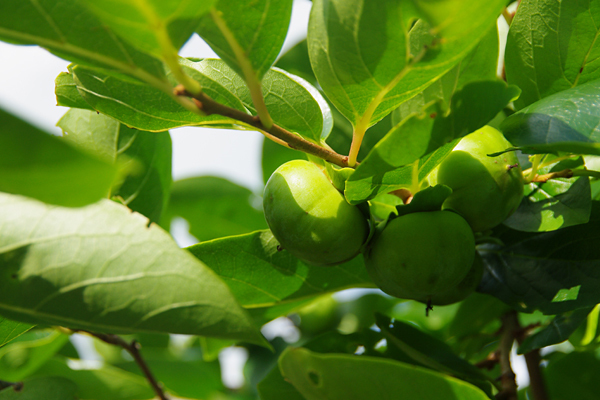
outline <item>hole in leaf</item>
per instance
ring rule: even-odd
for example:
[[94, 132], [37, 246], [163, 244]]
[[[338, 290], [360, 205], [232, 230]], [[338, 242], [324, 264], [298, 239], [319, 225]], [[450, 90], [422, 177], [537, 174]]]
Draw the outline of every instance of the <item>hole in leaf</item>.
[[317, 372], [313, 371], [308, 371], [308, 378], [311, 383], [316, 386], [320, 386], [321, 380], [320, 376]]

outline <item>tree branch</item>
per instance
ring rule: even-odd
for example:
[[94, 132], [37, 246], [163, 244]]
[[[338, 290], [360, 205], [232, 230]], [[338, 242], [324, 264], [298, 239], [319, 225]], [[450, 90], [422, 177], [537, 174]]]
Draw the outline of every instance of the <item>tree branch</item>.
[[5, 388], [13, 387], [13, 390], [17, 392], [21, 391], [23, 387], [23, 382], [9, 382], [1, 380], [0, 381], [0, 390], [7, 389]]
[[502, 316], [502, 333], [499, 348], [499, 360], [501, 368], [501, 377], [500, 377], [503, 390], [496, 395], [496, 400], [518, 400], [517, 387], [515, 379], [515, 375], [512, 369], [510, 359], [511, 351], [514, 341], [514, 336], [518, 326], [515, 324], [516, 312], [512, 311]]
[[551, 179], [562, 178], [570, 178], [574, 176], [588, 176], [596, 178], [600, 178], [600, 171], [597, 171], [581, 169], [572, 170], [570, 169], [566, 169], [564, 170], [550, 173], [541, 175], [537, 175], [530, 181], [544, 183]]
[[126, 341], [118, 335], [98, 333], [80, 330], [73, 330], [73, 332], [79, 332], [87, 334], [96, 338], [106, 343], [122, 347], [125, 350], [133, 357], [160, 400], [169, 400], [160, 384], [155, 378], [145, 361], [140, 354], [140, 344], [134, 340], [130, 343]]
[[[540, 365], [541, 359], [539, 349], [537, 349], [524, 354], [524, 355], [529, 375], [530, 381], [529, 389], [534, 400], [548, 400], [549, 398]], [[534, 326], [528, 326], [524, 328], [521, 328], [515, 312], [515, 318], [518, 329], [515, 333], [515, 337], [519, 345], [524, 341], [527, 336], [527, 332]]]
[[259, 117], [250, 115], [246, 113], [224, 105], [215, 101], [204, 93], [193, 95], [185, 90], [183, 86], [179, 85], [174, 90], [174, 95], [191, 97], [195, 102], [198, 108], [207, 115], [216, 114], [231, 118], [258, 129], [259, 130], [266, 133], [266, 136], [276, 138], [286, 143], [290, 148], [308, 153], [323, 159], [333, 164], [343, 167], [348, 167], [348, 157], [339, 154], [334, 151], [311, 142], [294, 133], [288, 131], [278, 125], [274, 124], [269, 128], [263, 125]]

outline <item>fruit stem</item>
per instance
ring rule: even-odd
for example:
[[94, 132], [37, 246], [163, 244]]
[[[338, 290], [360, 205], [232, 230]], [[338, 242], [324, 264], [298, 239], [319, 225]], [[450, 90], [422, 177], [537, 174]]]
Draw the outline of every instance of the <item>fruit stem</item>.
[[532, 166], [529, 170], [528, 172], [529, 172], [526, 179], [526, 183], [531, 183], [536, 176], [539, 168], [539, 166], [543, 156], [542, 154], [537, 154], [532, 157], [531, 158]]

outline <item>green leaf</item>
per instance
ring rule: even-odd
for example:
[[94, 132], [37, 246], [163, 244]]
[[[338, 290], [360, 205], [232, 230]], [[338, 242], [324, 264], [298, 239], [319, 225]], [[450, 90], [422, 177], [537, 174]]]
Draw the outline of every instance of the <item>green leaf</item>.
[[531, 351], [560, 343], [568, 339], [571, 334], [576, 331], [579, 326], [584, 322], [593, 308], [580, 309], [557, 315], [548, 325], [532, 335], [527, 337], [520, 345], [518, 349], [518, 354], [525, 354]]
[[285, 251], [277, 251], [278, 243], [269, 230], [244, 235], [205, 242], [187, 248], [191, 253], [212, 269], [226, 282], [242, 306], [249, 309], [261, 309], [290, 303], [295, 307], [299, 306], [294, 301], [313, 298], [322, 294], [354, 287], [374, 287], [364, 267], [361, 255], [346, 263], [328, 268], [306, 265]]
[[159, 57], [168, 57], [170, 52], [177, 52], [182, 45], [189, 39], [199, 22], [199, 18], [211, 8], [216, 0], [84, 0], [84, 2], [102, 21], [118, 35], [122, 37], [141, 50]]
[[200, 241], [204, 241], [226, 236], [239, 235], [266, 228], [266, 223], [262, 211], [255, 208], [251, 203], [259, 199], [249, 190], [222, 178], [206, 176], [181, 180], [174, 182], [167, 212], [172, 216], [180, 216], [188, 221], [190, 228], [190, 233]]
[[260, 80], [273, 64], [280, 51], [288, 31], [292, 8], [293, 0], [258, 0], [250, 2], [243, 0], [218, 0], [215, 5], [213, 11], [202, 19], [196, 31], [226, 63], [242, 77], [246, 80], [253, 79]]
[[27, 333], [14, 342], [0, 349], [0, 375], [4, 380], [13, 381], [19, 381], [27, 377], [33, 373], [64, 346], [69, 341], [69, 336], [57, 331], [45, 331], [41, 332], [35, 331]]
[[135, 211], [139, 212], [149, 218], [151, 222], [159, 222], [163, 211], [168, 201], [171, 182], [171, 161], [172, 153], [170, 136], [168, 132], [155, 133], [139, 131], [129, 128], [109, 117], [85, 110], [70, 109], [57, 124], [63, 131], [67, 140], [107, 160], [120, 166], [128, 175], [113, 187], [111, 196]]
[[[576, 177], [567, 179], [563, 178], [549, 180], [545, 183], [531, 183], [525, 187], [525, 192], [521, 204], [514, 214], [502, 223], [513, 229], [528, 232], [535, 232], [550, 231], [575, 225], [588, 223], [592, 206], [589, 177]], [[539, 170], [539, 175], [568, 169], [582, 168], [583, 164], [582, 159], [564, 161]]]
[[305, 399], [292, 384], [284, 379], [279, 368], [275, 367], [268, 374], [257, 386], [258, 393], [261, 400], [279, 400], [283, 398], [287, 400], [305, 400]]
[[116, 168], [100, 159], [78, 150], [61, 139], [44, 132], [0, 109], [0, 123], [2, 130], [0, 137], [0, 191], [32, 197], [48, 203], [72, 207], [77, 207], [92, 203], [106, 197], [116, 175]]
[[[453, 13], [441, 15], [424, 2], [416, 3], [421, 10], [417, 10], [411, 2], [399, 2], [390, 0], [366, 1], [319, 0], [314, 2], [309, 23], [308, 46], [313, 69], [323, 90], [338, 109], [358, 130], [362, 131], [381, 119], [400, 104], [420, 92], [452, 68], [470, 51], [495, 23], [505, 2], [498, 0], [474, 5], [470, 2], [450, 0], [433, 2], [438, 9], [451, 7]], [[428, 37], [409, 38], [411, 22], [424, 14], [430, 25], [430, 30], [422, 33]], [[415, 39], [426, 45], [415, 51], [411, 45]]]
[[245, 312], [241, 309], [228, 289], [215, 274], [187, 252], [180, 249], [165, 231], [154, 224], [149, 226], [146, 218], [108, 200], [80, 209], [53, 207], [12, 195], [0, 195], [0, 219], [3, 223], [0, 239], [1, 268], [0, 291], [0, 312], [8, 318], [35, 323], [42, 322], [75, 328], [115, 332], [143, 332], [195, 334], [262, 343], [261, 337]]
[[474, 293], [462, 302], [461, 302], [457, 311], [453, 319], [448, 328], [449, 335], [460, 339], [471, 335], [475, 335], [484, 331], [486, 326], [492, 322], [497, 320], [510, 309], [507, 305], [496, 298], [492, 296]]
[[57, 105], [66, 107], [90, 110], [94, 111], [94, 109], [86, 102], [77, 89], [77, 86], [73, 78], [73, 74], [66, 72], [61, 72], [55, 80], [55, 93], [57, 101]]
[[302, 348], [288, 348], [281, 356], [279, 362], [280, 368], [285, 379], [292, 383], [307, 400], [336, 399], [396, 399], [400, 396], [413, 400], [439, 399], [458, 400], [485, 400], [489, 398], [481, 390], [465, 382], [430, 370], [396, 361], [373, 357], [339, 354], [317, 354]]
[[33, 328], [33, 325], [27, 324], [20, 322], [7, 319], [0, 316], [0, 347], [5, 345], [14, 339], [18, 337], [32, 328]]
[[124, 73], [158, 87], [166, 88], [168, 85], [164, 76], [164, 69], [161, 62], [154, 58], [139, 52], [123, 41], [102, 23], [94, 14], [87, 10], [82, 0], [64, 0], [59, 3], [53, 0], [32, 1], [10, 0], [3, 0], [0, 5], [0, 39], [17, 44], [35, 44], [47, 49], [58, 56], [71, 61], [86, 65]]
[[[379, 179], [388, 172], [407, 165], [424, 156], [444, 147], [455, 145], [454, 140], [478, 129], [495, 117], [507, 104], [518, 96], [518, 87], [508, 86], [503, 82], [494, 80], [492, 81], [480, 81], [469, 83], [453, 95], [450, 114], [445, 116], [438, 103], [419, 115], [413, 115], [392, 128], [383, 139], [379, 141], [359, 166], [351, 177], [346, 188], [346, 196], [352, 202], [366, 200], [382, 192], [377, 185]], [[372, 189], [370, 193], [365, 191], [366, 187]], [[361, 191], [356, 193], [357, 188]]]
[[600, 115], [596, 112], [600, 104], [600, 79], [549, 96], [526, 107], [504, 120], [500, 127], [507, 139], [522, 151], [529, 154], [567, 152], [578, 154], [600, 155]]
[[596, 378], [600, 372], [600, 362], [593, 353], [579, 352], [573, 352], [560, 358], [556, 361], [552, 360], [544, 370], [545, 383], [547, 381], [548, 395], [553, 399], [563, 399], [594, 400], [600, 390], [600, 383]]
[[37, 378], [29, 379], [24, 382], [22, 390], [16, 391], [10, 388], [0, 391], [0, 400], [77, 400], [77, 386], [71, 381], [67, 379], [55, 377], [46, 377], [42, 378]]
[[600, 238], [600, 232], [597, 228], [600, 220], [600, 203], [593, 202], [591, 219], [587, 224], [569, 227], [556, 231], [537, 234], [524, 234], [507, 228], [499, 238], [508, 243], [506, 246], [486, 245], [479, 248], [486, 264], [486, 270], [478, 290], [497, 297], [519, 311], [529, 313], [539, 310], [545, 314], [556, 314], [593, 306], [600, 302], [600, 279], [597, 274], [600, 263], [600, 249], [596, 244]]
[[140, 400], [153, 399], [155, 394], [145, 379], [140, 376], [106, 364], [96, 369], [72, 369], [67, 365], [68, 359], [56, 357], [50, 360], [35, 373], [35, 376], [42, 377], [50, 376], [63, 378], [75, 383], [77, 386], [77, 394], [82, 399], [105, 400]]
[[525, 0], [520, 2], [517, 13], [511, 24], [507, 40], [505, 61], [506, 77], [509, 83], [518, 85], [523, 91], [522, 96], [515, 102], [515, 106], [520, 109], [553, 94], [600, 78], [600, 70], [595, 62], [600, 55], [600, 46], [597, 41], [599, 32], [597, 22], [600, 17], [600, 10], [594, 1], [565, 3], [548, 0]]
[[309, 58], [307, 40], [303, 40], [290, 49], [277, 60], [275, 66], [295, 75], [299, 76], [309, 82], [314, 86], [317, 86], [317, 81], [312, 69]]

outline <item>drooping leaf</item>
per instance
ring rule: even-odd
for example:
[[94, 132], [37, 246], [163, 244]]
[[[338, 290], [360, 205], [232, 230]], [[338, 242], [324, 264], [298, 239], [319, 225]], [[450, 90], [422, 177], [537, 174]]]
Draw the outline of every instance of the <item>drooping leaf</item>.
[[598, 225], [600, 214], [600, 204], [593, 202], [591, 219], [587, 224], [569, 227], [555, 231], [538, 234], [523, 234], [517, 231], [506, 229], [499, 238], [506, 242], [507, 246], [487, 245], [479, 250], [486, 263], [486, 270], [478, 290], [497, 297], [519, 311], [529, 313], [538, 310], [545, 314], [556, 314], [593, 306], [600, 302], [600, 248], [595, 244], [600, 239]]
[[23, 387], [19, 392], [9, 388], [0, 391], [0, 400], [76, 400], [80, 398], [77, 395], [77, 386], [71, 381], [65, 378], [53, 377], [38, 378], [28, 379], [23, 383]]
[[2, 130], [0, 137], [0, 191], [32, 197], [48, 203], [72, 207], [78, 207], [95, 202], [107, 195], [117, 172], [114, 166], [75, 148], [62, 139], [46, 133], [0, 109], [0, 123]]
[[[312, 65], [321, 87], [342, 114], [361, 131], [381, 119], [400, 104], [420, 92], [457, 64], [478, 42], [495, 23], [505, 1], [500, 0], [476, 5], [460, 1], [436, 1], [434, 9], [426, 2], [413, 3], [382, 0], [376, 1], [354, 0], [350, 1], [332, 0], [314, 1], [309, 22], [308, 45]], [[414, 19], [424, 16], [429, 23], [429, 29], [422, 31], [426, 38], [408, 38]], [[412, 48], [410, 40], [425, 44], [416, 51]], [[453, 11], [444, 15], [435, 10], [449, 8]], [[456, 10], [461, 10], [460, 17], [456, 14]]]
[[0, 312], [8, 318], [35, 323], [42, 322], [76, 328], [115, 332], [141, 332], [197, 334], [262, 343], [261, 337], [245, 312], [241, 309], [228, 289], [213, 272], [177, 246], [170, 236], [155, 224], [148, 226], [148, 220], [139, 214], [134, 214], [124, 207], [107, 200], [79, 209], [52, 207], [17, 196], [2, 194], [0, 198], [0, 220], [3, 224], [0, 234], [1, 275], [0, 284]]
[[529, 154], [567, 152], [578, 154], [600, 155], [600, 115], [596, 112], [600, 104], [600, 80], [595, 80], [554, 94], [527, 106], [503, 121], [500, 128], [506, 137], [514, 146], [518, 146], [522, 151]]
[[188, 178], [174, 182], [167, 212], [172, 216], [180, 216], [188, 221], [190, 228], [190, 233], [200, 241], [205, 241], [222, 237], [244, 234], [266, 228], [266, 223], [262, 211], [256, 209], [251, 203], [259, 199], [249, 190], [222, 178], [207, 176]]
[[285, 251], [277, 251], [278, 242], [269, 231], [259, 231], [253, 233], [201, 243], [187, 248], [191, 253], [212, 269], [226, 282], [240, 303], [247, 309], [266, 309], [278, 306], [284, 307], [281, 315], [291, 311], [284, 306], [289, 303], [295, 308], [300, 305], [296, 301], [313, 298], [322, 294], [353, 287], [374, 287], [367, 274], [362, 257], [358, 256], [349, 262], [328, 268], [306, 265]]
[[0, 316], [0, 347], [5, 345], [14, 339], [31, 329], [33, 325], [28, 324], [16, 321], [13, 321]]
[[84, 0], [65, 0], [58, 3], [53, 0], [31, 1], [5, 0], [0, 3], [0, 39], [17, 44], [34, 44], [46, 48], [54, 54], [68, 60], [93, 67], [98, 67], [127, 74], [155, 86], [164, 88], [167, 83], [164, 74], [164, 69], [161, 62], [154, 58], [138, 51], [121, 39], [84, 6]]
[[140, 213], [149, 218], [151, 222], [159, 222], [164, 208], [167, 204], [171, 183], [171, 162], [172, 152], [169, 132], [151, 133], [128, 128], [112, 118], [88, 110], [70, 109], [57, 124], [63, 131], [67, 140], [111, 162], [121, 166], [126, 176], [114, 186], [111, 192], [111, 197], [120, 201], [131, 209]]
[[518, 10], [511, 24], [506, 45], [505, 67], [507, 81], [520, 87], [523, 91], [522, 96], [515, 102], [515, 106], [520, 109], [553, 94], [600, 78], [600, 67], [597, 60], [600, 55], [600, 46], [597, 40], [599, 30], [597, 21], [600, 16], [600, 10], [595, 0], [584, 2], [558, 2], [550, 0], [524, 0], [519, 3]]
[[285, 39], [290, 21], [293, 0], [259, 0], [251, 2], [243, 0], [217, 0], [213, 10], [203, 18], [196, 30], [199, 34], [223, 60], [245, 80], [252, 79], [260, 80], [273, 64], [279, 53]]
[[546, 326], [532, 335], [527, 337], [520, 345], [518, 349], [518, 354], [525, 354], [531, 351], [560, 343], [568, 339], [571, 334], [585, 321], [592, 308], [583, 308], [558, 315]]
[[[590, 189], [590, 181], [588, 177], [576, 177], [567, 179], [563, 178], [550, 180], [545, 183], [531, 183], [526, 186], [524, 196], [521, 204], [514, 214], [502, 223], [513, 229], [530, 232], [540, 232], [554, 230], [588, 222], [592, 203]], [[538, 170], [542, 174], [569, 169], [581, 168], [583, 164], [582, 159], [564, 161]], [[552, 156], [547, 156], [546, 159], [552, 160]]]
[[198, 24], [201, 16], [206, 13], [215, 2], [214, 0], [84, 0], [85, 4], [110, 28], [117, 34], [142, 51], [158, 57], [169, 57], [171, 52], [175, 54], [179, 49], [189, 38]]
[[317, 354], [303, 348], [288, 348], [280, 358], [279, 365], [285, 379], [293, 384], [298, 391], [308, 400], [335, 399], [363, 399], [374, 398], [383, 400], [396, 399], [400, 396], [414, 400], [438, 399], [459, 400], [485, 400], [489, 398], [481, 390], [463, 381], [426, 369], [397, 361], [380, 358], [342, 354]]

